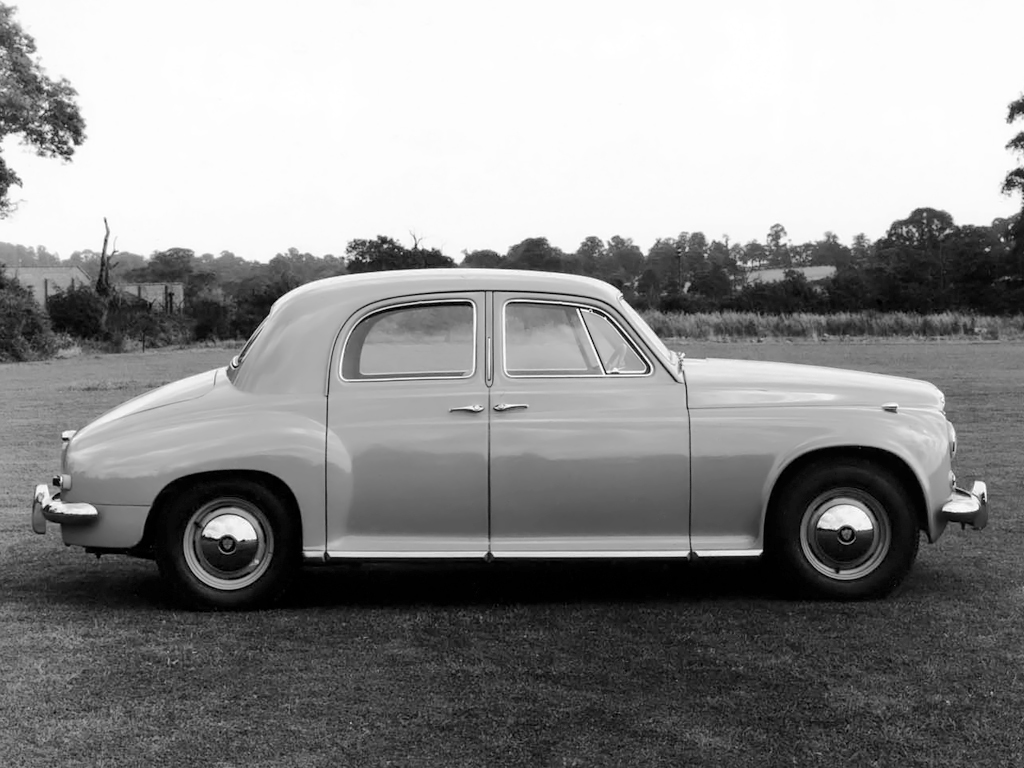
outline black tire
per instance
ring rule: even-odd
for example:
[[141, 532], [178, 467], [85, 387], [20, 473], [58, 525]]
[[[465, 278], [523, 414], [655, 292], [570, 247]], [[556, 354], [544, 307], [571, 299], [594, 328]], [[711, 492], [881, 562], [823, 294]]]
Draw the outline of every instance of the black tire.
[[810, 465], [788, 483], [775, 498], [767, 521], [766, 554], [787, 582], [801, 594], [828, 599], [863, 599], [881, 597], [891, 593], [906, 577], [916, 557], [920, 540], [920, 532], [911, 496], [891, 472], [869, 461], [852, 458]]
[[199, 483], [171, 501], [157, 520], [155, 543], [156, 562], [175, 599], [189, 608], [224, 610], [248, 609], [270, 604], [282, 595], [298, 567], [300, 552], [299, 526], [280, 499], [260, 483], [243, 479]]

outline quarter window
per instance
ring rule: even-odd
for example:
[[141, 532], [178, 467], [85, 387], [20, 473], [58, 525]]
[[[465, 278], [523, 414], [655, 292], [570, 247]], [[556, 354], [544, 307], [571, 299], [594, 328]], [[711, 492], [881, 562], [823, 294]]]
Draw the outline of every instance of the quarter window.
[[628, 341], [605, 315], [589, 309], [581, 309], [581, 315], [593, 340], [605, 372], [609, 374], [645, 374], [648, 369], [647, 365]]
[[347, 380], [367, 380], [425, 378], [465, 378], [473, 375], [475, 368], [475, 306], [470, 302], [445, 302], [409, 305], [383, 310], [366, 317], [353, 329], [346, 343], [342, 363], [342, 377]]

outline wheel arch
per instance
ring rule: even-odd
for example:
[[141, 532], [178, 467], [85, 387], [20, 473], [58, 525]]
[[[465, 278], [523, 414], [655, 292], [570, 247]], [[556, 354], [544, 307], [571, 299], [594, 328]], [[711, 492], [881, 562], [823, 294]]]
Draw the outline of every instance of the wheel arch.
[[928, 533], [927, 509], [924, 489], [912, 468], [903, 458], [889, 451], [880, 448], [857, 446], [836, 446], [810, 451], [795, 458], [783, 469], [773, 484], [763, 521], [762, 540], [767, 543], [772, 520], [778, 513], [778, 500], [788, 486], [808, 468], [817, 464], [853, 459], [870, 462], [889, 472], [908, 492], [914, 506], [913, 513], [919, 529]]
[[154, 543], [157, 522], [165, 511], [173, 498], [182, 490], [196, 484], [230, 480], [245, 480], [260, 484], [279, 499], [287, 510], [288, 514], [298, 531], [298, 540], [302, 542], [302, 521], [298, 502], [290, 487], [281, 479], [270, 473], [257, 470], [219, 470], [189, 474], [178, 478], [169, 483], [159, 492], [152, 505], [146, 521], [142, 540], [136, 549], [151, 550]]

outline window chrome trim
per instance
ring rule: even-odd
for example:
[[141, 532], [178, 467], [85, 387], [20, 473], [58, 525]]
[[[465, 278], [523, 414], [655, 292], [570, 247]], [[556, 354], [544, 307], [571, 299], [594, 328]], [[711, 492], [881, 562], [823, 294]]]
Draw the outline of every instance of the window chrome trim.
[[[501, 331], [501, 348], [502, 370], [504, 376], [511, 379], [596, 379], [641, 378], [653, 376], [654, 367], [650, 360], [623, 329], [622, 325], [606, 311], [590, 305], [564, 301], [536, 299], [507, 299], [502, 306]], [[646, 367], [645, 373], [624, 373], [610, 374], [604, 371], [604, 362], [594, 347], [594, 351], [601, 366], [602, 373], [562, 374], [509, 374], [507, 359], [507, 311], [510, 304], [531, 304], [550, 305], [576, 309], [578, 318], [589, 338], [590, 331], [581, 315], [580, 310], [589, 310], [601, 315], [614, 327]], [[595, 343], [591, 337], [591, 344]]]
[[493, 336], [487, 336], [485, 343], [485, 383], [489, 388], [493, 381]]
[[[586, 336], [590, 346], [590, 350], [604, 374], [608, 376], [608, 371], [597, 348], [591, 332], [583, 316], [583, 309], [577, 305], [576, 312], [578, 320]], [[588, 311], [592, 311], [588, 307]]]
[[[378, 382], [441, 380], [463, 380], [472, 379], [477, 373], [478, 317], [476, 301], [470, 298], [458, 297], [460, 298], [420, 300], [388, 305], [370, 311], [356, 320], [346, 335], [338, 361], [338, 376], [344, 382], [357, 384]], [[352, 379], [345, 377], [343, 372], [347, 351], [352, 334], [363, 322], [376, 315], [410, 307], [437, 305], [458, 305], [461, 304], [469, 305], [473, 312], [472, 351], [472, 368], [467, 375], [454, 376], [433, 374], [417, 374], [405, 376], [386, 376]]]

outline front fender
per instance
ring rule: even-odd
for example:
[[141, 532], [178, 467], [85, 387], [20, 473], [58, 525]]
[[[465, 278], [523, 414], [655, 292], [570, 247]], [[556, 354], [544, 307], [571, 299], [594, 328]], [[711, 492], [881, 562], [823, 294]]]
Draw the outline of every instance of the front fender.
[[896, 414], [876, 408], [760, 407], [698, 410], [691, 412], [692, 448], [692, 528], [695, 548], [759, 549], [763, 547], [763, 525], [772, 491], [786, 468], [814, 451], [839, 448], [869, 448], [888, 452], [903, 461], [913, 473], [926, 503], [928, 539], [933, 540], [940, 534], [944, 525], [937, 514], [949, 492], [950, 461], [946, 423], [942, 412], [932, 409], [902, 409]]

